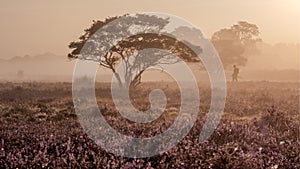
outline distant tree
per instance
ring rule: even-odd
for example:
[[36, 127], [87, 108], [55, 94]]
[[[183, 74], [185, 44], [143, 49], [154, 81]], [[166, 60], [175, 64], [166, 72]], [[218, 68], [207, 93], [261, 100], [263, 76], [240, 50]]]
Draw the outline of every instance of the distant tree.
[[229, 65], [236, 64], [243, 66], [245, 66], [247, 61], [247, 53], [252, 52], [253, 55], [253, 52], [258, 52], [258, 49], [256, 47], [256, 43], [261, 41], [261, 38], [259, 36], [260, 33], [257, 25], [249, 23], [244, 21], [241, 21], [234, 25], [229, 28], [222, 29], [218, 31], [213, 34], [211, 39], [213, 44], [218, 52], [225, 68], [229, 66]]
[[24, 71], [22, 70], [18, 70], [17, 73], [17, 77], [19, 78], [23, 78], [24, 76]]
[[[179, 61], [170, 55], [160, 54], [151, 55], [151, 57], [143, 55], [139, 55], [139, 51], [149, 48], [157, 48], [166, 50], [176, 55], [185, 61], [190, 62], [198, 62], [199, 60], [196, 53], [188, 47], [191, 46], [198, 49], [197, 52], [201, 52], [201, 48], [198, 46], [193, 46], [192, 44], [188, 46], [184, 43], [178, 40], [171, 35], [170, 36], [166, 33], [161, 32], [163, 29], [169, 22], [168, 18], [161, 18], [144, 14], [138, 14], [136, 17], [140, 18], [140, 22], [136, 22], [136, 20], [127, 15], [126, 22], [122, 22], [116, 26], [109, 28], [124, 35], [129, 35], [133, 28], [145, 30], [146, 33], [148, 28], [155, 29], [162, 33], [158, 34], [148, 33], [134, 35], [120, 41], [111, 48], [108, 51], [104, 56], [99, 58], [99, 54], [103, 51], [102, 47], [106, 48], [106, 44], [102, 44], [98, 41], [104, 41], [111, 39], [118, 38], [113, 34], [101, 34], [97, 35], [97, 39], [92, 41], [88, 40], [101, 28], [102, 28], [109, 23], [121, 17], [118, 16], [107, 18], [103, 21], [94, 21], [91, 27], [85, 30], [84, 34], [80, 36], [79, 41], [71, 42], [68, 47], [73, 50], [67, 55], [71, 59], [79, 59], [96, 61], [102, 66], [111, 70], [121, 86], [129, 87], [130, 85], [135, 86], [139, 85], [141, 82], [141, 76], [146, 69], [152, 66], [164, 64], [173, 64]], [[124, 80], [123, 82], [116, 70], [118, 63], [123, 63], [125, 66]], [[87, 45], [88, 53], [93, 55], [93, 57], [81, 53], [84, 45]]]

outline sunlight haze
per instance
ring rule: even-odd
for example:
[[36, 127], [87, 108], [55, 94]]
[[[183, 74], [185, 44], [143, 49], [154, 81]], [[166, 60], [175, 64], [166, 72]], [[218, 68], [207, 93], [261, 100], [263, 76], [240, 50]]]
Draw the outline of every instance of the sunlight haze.
[[125, 4], [122, 0], [99, 1], [94, 0], [86, 1], [72, 0], [74, 1], [36, 1], [32, 0], [22, 1], [6, 1], [0, 0], [0, 9], [1, 25], [0, 29], [1, 45], [0, 49], [1, 53], [0, 58], [10, 58], [16, 56], [33, 55], [51, 52], [61, 55], [66, 55], [69, 51], [68, 47], [69, 42], [76, 40], [82, 34], [84, 29], [88, 28], [91, 24], [93, 20], [102, 20], [109, 16], [122, 15], [126, 13], [147, 12], [161, 12], [176, 15], [185, 19], [192, 23], [202, 30], [208, 38], [215, 32], [219, 30], [230, 26], [242, 20], [258, 25], [261, 32], [261, 36], [264, 42], [274, 44], [279, 42], [288, 43], [299, 43], [299, 9], [300, 3], [296, 0], [266, 0], [242, 1], [238, 0], [224, 1], [200, 1], [196, 0], [188, 1], [179, 0], [169, 1], [164, 0], [158, 1], [148, 1], [132, 0]]

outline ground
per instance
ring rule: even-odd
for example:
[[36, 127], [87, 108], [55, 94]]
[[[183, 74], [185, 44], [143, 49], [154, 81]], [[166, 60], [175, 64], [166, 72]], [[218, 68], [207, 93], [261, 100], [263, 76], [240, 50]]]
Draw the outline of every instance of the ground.
[[[119, 157], [107, 152], [96, 144], [86, 135], [81, 127], [73, 107], [71, 83], [7, 83], [0, 84], [0, 168], [55, 168], [59, 167], [86, 168], [198, 168], [300, 168], [299, 146], [300, 148], [299, 133], [299, 83], [261, 82], [227, 83], [227, 97], [225, 109], [220, 123], [210, 138], [203, 143], [198, 143], [198, 137], [210, 106], [210, 89], [206, 86], [200, 87], [201, 100], [199, 117], [191, 131], [179, 144], [168, 151], [153, 157], [136, 159]], [[168, 100], [166, 111], [159, 119], [149, 124], [137, 124], [123, 118], [115, 109], [110, 97], [109, 84], [97, 83], [96, 89], [98, 104], [107, 121], [119, 132], [136, 137], [148, 137], [164, 131], [175, 121], [180, 105], [180, 93], [175, 84], [159, 83], [144, 83], [131, 93], [133, 106], [141, 110], [147, 110], [149, 106], [147, 95], [152, 88], [162, 88], [166, 93]]]

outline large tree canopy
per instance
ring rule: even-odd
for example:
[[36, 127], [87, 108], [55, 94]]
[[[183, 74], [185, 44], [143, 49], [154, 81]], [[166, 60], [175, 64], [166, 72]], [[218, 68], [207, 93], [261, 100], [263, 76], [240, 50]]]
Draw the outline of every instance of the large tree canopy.
[[[68, 54], [68, 58], [75, 59], [92, 60], [100, 63], [100, 65], [112, 70], [120, 85], [128, 87], [131, 85], [135, 86], [141, 83], [141, 75], [146, 69], [152, 66], [164, 64], [172, 64], [177, 62], [178, 58], [174, 58], [173, 55], [161, 53], [149, 56], [139, 55], [139, 51], [149, 48], [163, 49], [178, 56], [183, 60], [189, 62], [198, 62], [199, 60], [197, 54], [201, 52], [201, 48], [188, 43], [179, 41], [173, 36], [162, 31], [169, 22], [168, 18], [163, 18], [143, 14], [139, 14], [135, 17], [126, 17], [126, 21], [107, 28], [122, 35], [131, 35], [131, 31], [135, 31], [135, 29], [142, 29], [145, 33], [133, 35], [119, 41], [110, 48], [104, 43], [112, 39], [118, 39], [118, 35], [109, 33], [97, 34], [96, 39], [95, 38], [91, 40], [100, 28], [104, 28], [109, 23], [121, 17], [114, 17], [108, 18], [103, 21], [94, 21], [91, 27], [85, 30], [85, 33], [79, 37], [79, 41], [71, 42], [68, 47], [73, 50]], [[125, 73], [122, 81], [116, 70], [117, 66], [120, 62], [125, 65]], [[146, 33], [151, 29], [162, 33]], [[102, 54], [105, 48], [109, 48], [105, 55]], [[85, 47], [85, 52], [81, 51]], [[137, 22], [136, 17], [140, 20]]]
[[222, 29], [218, 31], [213, 34], [211, 40], [219, 54], [225, 68], [232, 64], [237, 64], [243, 66], [245, 66], [247, 61], [247, 53], [253, 52], [257, 52], [256, 43], [262, 40], [260, 39], [259, 35], [260, 33], [257, 25], [249, 23], [244, 21], [241, 21], [234, 25], [229, 28]]

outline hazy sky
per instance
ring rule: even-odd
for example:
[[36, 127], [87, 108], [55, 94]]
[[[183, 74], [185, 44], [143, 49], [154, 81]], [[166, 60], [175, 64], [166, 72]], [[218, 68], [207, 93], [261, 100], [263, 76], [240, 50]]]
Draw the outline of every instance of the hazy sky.
[[197, 26], [208, 36], [221, 28], [228, 27], [238, 21], [242, 20], [257, 24], [261, 31], [261, 36], [265, 42], [272, 43], [282, 42], [293, 43], [300, 41], [299, 27], [300, 17], [300, 0], [147, 0], [129, 0], [125, 2], [124, 0], [108, 0], [104, 1], [96, 0], [47, 0], [34, 0], [18, 1], [0, 0], [0, 23], [1, 51], [0, 58], [9, 58], [17, 55], [22, 56], [27, 54], [32, 55], [43, 53], [48, 51], [53, 53], [66, 55], [69, 50], [67, 47], [70, 41], [77, 40], [84, 30], [90, 26], [93, 20], [103, 19], [108, 16], [121, 15], [125, 13], [146, 12], [161, 12], [173, 14], [184, 18]]

